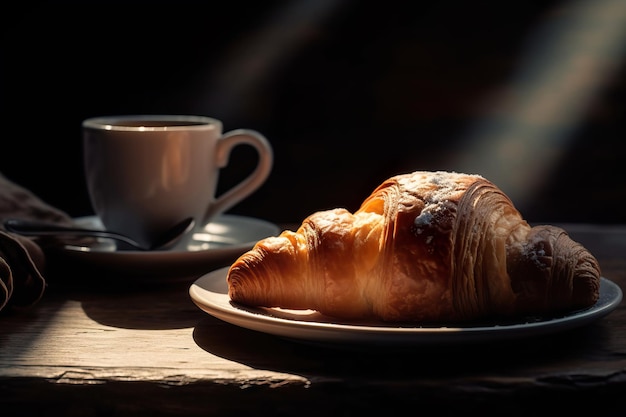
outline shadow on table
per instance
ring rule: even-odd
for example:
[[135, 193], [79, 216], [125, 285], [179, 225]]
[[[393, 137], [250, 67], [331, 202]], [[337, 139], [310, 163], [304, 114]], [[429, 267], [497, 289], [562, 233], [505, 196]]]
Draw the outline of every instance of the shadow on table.
[[161, 286], [125, 287], [121, 288], [118, 286], [93, 288], [89, 290], [81, 289], [74, 291], [65, 287], [67, 297], [80, 302], [83, 310], [88, 317], [102, 325], [127, 329], [152, 330], [164, 330], [186, 328], [192, 328], [204, 314], [192, 302], [189, 296], [187, 282], [182, 284], [165, 287]]
[[447, 377], [469, 373], [486, 373], [497, 370], [511, 376], [523, 376], [525, 372], [537, 366], [548, 367], [551, 362], [558, 363], [564, 361], [585, 363], [590, 359], [583, 356], [583, 352], [593, 351], [595, 346], [600, 346], [607, 343], [609, 336], [608, 328], [599, 323], [548, 336], [532, 337], [513, 341], [405, 348], [313, 344], [279, 337], [223, 323], [212, 316], [202, 320], [196, 325], [193, 335], [195, 342], [204, 350], [212, 354], [256, 368], [282, 372], [325, 376], [353, 374], [379, 377], [404, 375], [408, 379], [418, 376]]

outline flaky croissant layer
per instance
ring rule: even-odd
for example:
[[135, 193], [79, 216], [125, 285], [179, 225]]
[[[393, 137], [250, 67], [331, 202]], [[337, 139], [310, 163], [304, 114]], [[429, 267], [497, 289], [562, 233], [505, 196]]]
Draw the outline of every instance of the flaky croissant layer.
[[377, 187], [354, 214], [342, 208], [317, 212], [307, 217], [295, 232], [286, 230], [276, 237], [270, 237], [260, 241], [231, 265], [227, 277], [229, 295], [232, 301], [251, 306], [318, 310], [321, 314], [347, 319], [375, 318], [395, 322], [452, 322], [494, 317], [563, 312], [592, 306], [599, 297], [600, 270], [597, 260], [581, 245], [571, 240], [565, 231], [552, 225], [530, 227], [507, 196], [491, 182], [480, 176], [449, 172], [431, 172], [419, 171], [390, 178]]

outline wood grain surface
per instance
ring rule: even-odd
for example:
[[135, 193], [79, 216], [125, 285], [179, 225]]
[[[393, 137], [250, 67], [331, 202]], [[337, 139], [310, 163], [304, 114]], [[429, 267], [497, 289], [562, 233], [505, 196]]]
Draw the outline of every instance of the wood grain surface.
[[[306, 344], [236, 327], [205, 314], [195, 306], [188, 295], [189, 283], [181, 282], [170, 285], [143, 285], [137, 288], [56, 282], [50, 285], [43, 301], [29, 310], [8, 312], [0, 316], [0, 415], [69, 415], [73, 416], [162, 415], [352, 415], [384, 412], [388, 416], [412, 406], [415, 410], [436, 407], [441, 414], [471, 411], [525, 416], [540, 404], [543, 411], [589, 410], [617, 413], [626, 410], [626, 310], [622, 305], [606, 317], [583, 328], [535, 338], [504, 342], [396, 350], [387, 348], [358, 350]], [[572, 236], [583, 243], [599, 258], [605, 276], [626, 289], [626, 226], [567, 225]]]

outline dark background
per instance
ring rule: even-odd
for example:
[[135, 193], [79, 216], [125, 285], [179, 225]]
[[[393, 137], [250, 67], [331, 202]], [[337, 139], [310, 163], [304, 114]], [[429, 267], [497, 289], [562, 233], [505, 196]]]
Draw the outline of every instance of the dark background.
[[[427, 2], [306, 0], [201, 2], [181, 0], [168, 2], [3, 2], [0, 48], [0, 172], [73, 216], [92, 214], [82, 174], [80, 122], [90, 116], [139, 113], [203, 114], [221, 119], [226, 129], [251, 128], [264, 133], [275, 148], [275, 166], [268, 182], [250, 198], [229, 211], [277, 222], [298, 222], [313, 211], [342, 206], [355, 211], [361, 202], [384, 178], [407, 171], [444, 169], [484, 174], [510, 195], [524, 216], [532, 222], [583, 222], [624, 223], [626, 196], [623, 144], [626, 67], [620, 40], [625, 34], [612, 28], [626, 27], [623, 2], [591, 1], [447, 1]], [[233, 166], [222, 173], [221, 187], [226, 188], [244, 174]], [[249, 150], [237, 150], [231, 158], [249, 164], [255, 157]], [[590, 84], [595, 94], [582, 94]], [[532, 82], [545, 81], [539, 88]]]

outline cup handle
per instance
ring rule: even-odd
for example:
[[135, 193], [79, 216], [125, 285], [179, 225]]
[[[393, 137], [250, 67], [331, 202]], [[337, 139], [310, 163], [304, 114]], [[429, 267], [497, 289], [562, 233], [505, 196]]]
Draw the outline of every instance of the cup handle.
[[246, 144], [256, 149], [259, 157], [256, 168], [245, 178], [236, 185], [223, 193], [213, 203], [205, 215], [204, 223], [208, 222], [214, 215], [224, 212], [251, 194], [261, 186], [267, 179], [271, 171], [273, 164], [273, 150], [269, 142], [263, 135], [256, 131], [247, 129], [237, 129], [223, 134], [218, 143], [216, 156], [217, 160], [216, 163], [218, 168], [223, 168], [227, 166], [229, 162], [231, 152], [235, 146]]

